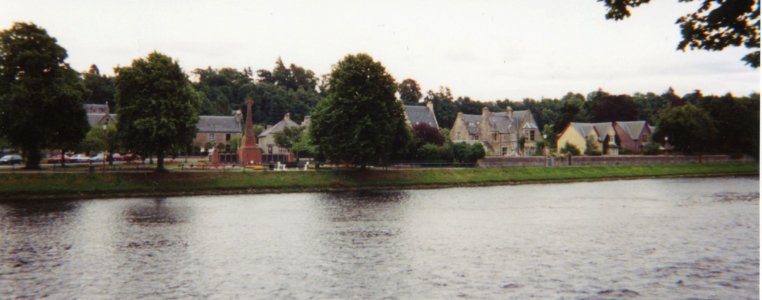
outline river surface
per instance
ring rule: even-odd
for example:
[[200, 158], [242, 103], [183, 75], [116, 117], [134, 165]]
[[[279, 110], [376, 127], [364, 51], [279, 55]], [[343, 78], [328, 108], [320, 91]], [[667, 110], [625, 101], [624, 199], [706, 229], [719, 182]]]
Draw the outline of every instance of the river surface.
[[454, 298], [525, 299], [690, 299], [757, 299], [759, 291], [759, 179], [748, 178], [667, 179], [375, 192], [282, 194], [62, 201], [0, 201], [0, 299], [48, 297], [54, 299], [132, 298], [397, 299], [450, 299]]

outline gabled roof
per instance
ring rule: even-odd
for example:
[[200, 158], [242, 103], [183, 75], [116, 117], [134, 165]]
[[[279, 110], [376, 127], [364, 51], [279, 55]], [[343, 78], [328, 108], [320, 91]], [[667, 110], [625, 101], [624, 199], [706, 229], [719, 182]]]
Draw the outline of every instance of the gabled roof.
[[198, 132], [209, 133], [215, 132], [234, 133], [241, 133], [241, 126], [234, 116], [199, 116], [199, 120], [197, 124]]
[[607, 136], [609, 131], [613, 128], [612, 123], [608, 122], [594, 123], [589, 123], [571, 122], [570, 125], [574, 127], [584, 138], [587, 138], [591, 133], [595, 133], [598, 141], [603, 142]]
[[419, 124], [426, 124], [435, 128], [439, 128], [436, 118], [434, 114], [428, 107], [424, 106], [417, 106], [405, 105], [404, 107], [406, 115], [412, 126]]
[[87, 121], [91, 128], [97, 127], [97, 126], [101, 125], [103, 120], [108, 118], [108, 122], [116, 122], [116, 114], [109, 114], [107, 118], [105, 113], [87, 113]]
[[101, 113], [101, 114], [105, 113], [109, 111], [108, 106], [109, 105], [103, 104], [84, 104], [84, 107], [87, 113]]
[[478, 135], [479, 131], [479, 127], [481, 119], [481, 115], [465, 114], [461, 114], [463, 120], [467, 129], [467, 130], [470, 135]]
[[272, 134], [283, 131], [285, 128], [298, 127], [300, 125], [293, 121], [289, 118], [285, 118], [280, 121], [274, 125], [268, 128], [259, 135], [258, 137], [265, 137]]
[[491, 113], [489, 119], [490, 123], [491, 131], [501, 133], [510, 133], [513, 126], [513, 120], [508, 116], [507, 112], [500, 112], [498, 113]]
[[629, 135], [632, 140], [638, 140], [642, 131], [643, 131], [645, 126], [647, 126], [646, 121], [622, 121], [624, 122], [617, 121], [616, 123]]

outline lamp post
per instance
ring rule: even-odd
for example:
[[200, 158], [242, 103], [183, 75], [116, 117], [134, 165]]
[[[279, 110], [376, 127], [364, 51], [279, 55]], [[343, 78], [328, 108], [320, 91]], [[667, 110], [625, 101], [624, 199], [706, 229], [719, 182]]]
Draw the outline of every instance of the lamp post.
[[103, 161], [103, 168], [105, 171], [106, 165], [106, 154], [105, 154], [108, 150], [109, 146], [108, 135], [108, 129], [107, 131], [108, 126], [106, 122], [105, 124], [102, 125], [103, 131], [104, 129], [105, 142], [106, 148], [104, 152]]
[[665, 136], [665, 143], [664, 147], [665, 151], [665, 156], [668, 157], [669, 157], [669, 147], [668, 138], [669, 137]]

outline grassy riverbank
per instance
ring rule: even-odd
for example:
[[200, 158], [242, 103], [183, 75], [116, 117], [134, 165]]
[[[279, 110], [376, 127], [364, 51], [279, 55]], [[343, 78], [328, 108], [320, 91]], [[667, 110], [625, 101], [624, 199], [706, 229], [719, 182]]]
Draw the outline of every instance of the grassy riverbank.
[[356, 170], [333, 171], [289, 172], [186, 172], [150, 173], [0, 173], [0, 198], [38, 198], [105, 197], [202, 194], [318, 191], [384, 188], [419, 188], [490, 185], [549, 182], [579, 181], [652, 177], [700, 176], [744, 175], [759, 175], [759, 165], [755, 163], [741, 164], [699, 164], [675, 165], [585, 166], [545, 168], [535, 167], [488, 169], [449, 169], [379, 170], [360, 171]]

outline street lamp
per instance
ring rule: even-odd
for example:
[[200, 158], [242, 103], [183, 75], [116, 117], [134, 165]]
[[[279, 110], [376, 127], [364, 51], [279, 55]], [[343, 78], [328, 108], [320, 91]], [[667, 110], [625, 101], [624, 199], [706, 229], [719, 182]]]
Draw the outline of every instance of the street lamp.
[[105, 142], [106, 148], [104, 152], [104, 157], [102, 158], [103, 162], [103, 168], [105, 171], [106, 165], [106, 158], [105, 154], [108, 150], [109, 146], [108, 135], [108, 129], [107, 131], [108, 126], [106, 122], [102, 125], [103, 131], [104, 129]]
[[668, 136], [665, 136], [665, 144], [664, 146], [665, 150], [665, 154], [668, 158], [669, 154], [669, 149]]

